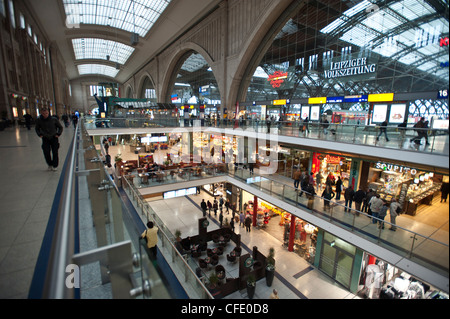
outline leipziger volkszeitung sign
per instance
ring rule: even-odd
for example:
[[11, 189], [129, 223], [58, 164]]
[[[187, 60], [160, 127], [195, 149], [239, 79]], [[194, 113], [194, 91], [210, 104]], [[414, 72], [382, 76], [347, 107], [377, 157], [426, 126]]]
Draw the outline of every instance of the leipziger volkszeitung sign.
[[376, 74], [377, 67], [376, 69], [377, 64], [373, 63], [369, 63], [367, 57], [358, 58], [336, 62], [330, 62], [330, 69], [324, 71], [324, 75], [325, 79], [339, 78], [343, 77], [364, 75], [369, 76]]

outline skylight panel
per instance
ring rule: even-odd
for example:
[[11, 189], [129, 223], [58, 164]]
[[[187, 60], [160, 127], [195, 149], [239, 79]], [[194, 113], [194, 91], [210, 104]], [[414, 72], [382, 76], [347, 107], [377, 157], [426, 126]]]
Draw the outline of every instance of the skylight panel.
[[354, 16], [362, 11], [367, 9], [368, 7], [372, 5], [370, 1], [365, 0], [363, 1], [344, 12], [342, 16], [328, 25], [324, 28], [320, 30], [323, 33], [330, 33], [339, 27], [343, 24], [350, 18]]
[[119, 71], [116, 68], [109, 66], [98, 64], [81, 64], [83, 65], [78, 65], [78, 71], [80, 75], [96, 74], [100, 74], [111, 77], [115, 77]]
[[106, 60], [106, 56], [108, 55], [111, 61], [116, 62], [121, 64], [125, 64], [128, 59], [135, 49], [133, 47], [117, 42], [103, 39], [93, 38], [79, 38], [75, 39], [72, 39], [72, 43], [74, 50], [76, 60], [83, 59], [97, 59]]
[[356, 45], [362, 47], [368, 44], [374, 39], [376, 38], [376, 36], [373, 32], [369, 32], [365, 29], [355, 26], [345, 33], [343, 35], [340, 39], [342, 40]]
[[144, 37], [168, 5], [171, 0], [103, 0], [63, 0], [64, 7], [68, 24], [77, 24], [81, 23], [88, 24], [95, 24], [109, 26], [116, 28], [122, 29], [129, 32], [135, 32]]

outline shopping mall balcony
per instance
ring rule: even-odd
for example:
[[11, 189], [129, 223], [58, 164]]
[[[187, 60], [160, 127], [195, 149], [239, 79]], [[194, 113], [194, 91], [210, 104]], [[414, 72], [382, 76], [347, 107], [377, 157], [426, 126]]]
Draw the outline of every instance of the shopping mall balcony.
[[[308, 133], [301, 133], [295, 123], [278, 123], [270, 127], [270, 135], [266, 123], [239, 122], [217, 123], [186, 122], [136, 119], [91, 119], [87, 118], [77, 130], [61, 176], [61, 202], [55, 204], [48, 227], [54, 227], [54, 235], [45, 239], [39, 256], [66, 256], [62, 259], [49, 257], [45, 262], [49, 269], [46, 276], [37, 267], [34, 278], [42, 276], [43, 280], [34, 280], [30, 293], [31, 297], [77, 298], [73, 289], [66, 288], [63, 268], [70, 264], [85, 265], [89, 270], [82, 270], [80, 274], [98, 275], [105, 284], [110, 279], [113, 298], [124, 298], [150, 295], [149, 291], [162, 293], [159, 297], [185, 298], [172, 289], [181, 284], [190, 298], [215, 298], [201, 280], [192, 261], [177, 250], [174, 232], [148, 204], [144, 197], [154, 194], [219, 182], [228, 182], [286, 211], [323, 229], [375, 256], [448, 293], [449, 248], [448, 243], [448, 231], [438, 228], [422, 233], [415, 230], [421, 228], [414, 224], [410, 229], [397, 226], [397, 232], [382, 232], [365, 213], [353, 210], [346, 214], [342, 205], [334, 203], [328, 212], [323, 209], [324, 199], [316, 194], [312, 200], [298, 194], [290, 182], [273, 172], [257, 170], [253, 174], [230, 163], [206, 163], [198, 160], [195, 170], [191, 167], [164, 171], [160, 177], [145, 178], [137, 172], [125, 173], [118, 168], [112, 181], [101, 159], [105, 152], [97, 136], [124, 135], [181, 132], [188, 133], [201, 131], [212, 134], [226, 134], [268, 141], [271, 147], [279, 143], [287, 143], [313, 149], [340, 152], [361, 158], [382, 159], [429, 170], [448, 175], [449, 131], [431, 130], [428, 134], [428, 145], [417, 145], [409, 142], [417, 130], [407, 129], [404, 135], [396, 128], [388, 128], [389, 142], [377, 140], [377, 127], [360, 125], [339, 125], [330, 128], [326, 135], [320, 125], [310, 124]], [[160, 278], [165, 276], [161, 267], [149, 261], [138, 237], [145, 229], [148, 220], [154, 221], [160, 231], [160, 249], [181, 283], [168, 285]], [[91, 264], [100, 261], [100, 270]], [[85, 221], [87, 225], [79, 225], [78, 220]]]

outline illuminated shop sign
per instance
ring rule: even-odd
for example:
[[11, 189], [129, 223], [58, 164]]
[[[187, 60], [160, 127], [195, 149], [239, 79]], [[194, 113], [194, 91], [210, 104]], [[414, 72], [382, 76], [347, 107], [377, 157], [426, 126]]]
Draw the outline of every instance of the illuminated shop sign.
[[399, 173], [408, 172], [408, 171], [412, 174], [410, 175], [415, 175], [417, 174], [417, 170], [416, 169], [412, 169], [408, 167], [400, 166], [392, 164], [385, 163], [381, 162], [377, 162], [375, 167], [384, 171], [394, 172]]
[[439, 42], [440, 47], [447, 46], [449, 45], [449, 38], [447, 37], [443, 37], [445, 38], [441, 38]]
[[327, 97], [326, 99], [327, 103], [342, 103], [344, 100], [344, 96], [339, 96], [337, 97]]
[[348, 103], [348, 102], [352, 103], [359, 102], [367, 102], [368, 100], [368, 95], [353, 95], [351, 96], [345, 96], [344, 98], [344, 102]]
[[356, 58], [354, 59], [330, 63], [330, 69], [324, 71], [324, 77], [327, 79], [337, 78], [351, 76], [370, 74], [376, 73], [377, 69], [377, 64], [373, 63], [371, 65], [368, 61], [366, 57], [363, 58]]
[[283, 100], [273, 100], [273, 105], [285, 105], [287, 104], [287, 100], [285, 99], [281, 99]]
[[277, 71], [270, 75], [269, 74], [268, 80], [274, 89], [275, 88], [279, 88], [286, 78], [287, 78], [288, 74], [287, 72]]

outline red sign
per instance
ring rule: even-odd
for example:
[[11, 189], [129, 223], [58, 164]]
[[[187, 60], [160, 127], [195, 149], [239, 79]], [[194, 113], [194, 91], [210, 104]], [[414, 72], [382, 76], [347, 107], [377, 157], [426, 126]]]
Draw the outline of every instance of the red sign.
[[446, 46], [450, 45], [449, 44], [449, 38], [447, 37], [443, 37], [445, 38], [441, 38], [439, 43], [441, 47]]
[[287, 77], [289, 73], [285, 72], [277, 71], [270, 75], [269, 74], [268, 80], [271, 84], [273, 88], [277, 88], [281, 86], [281, 85]]
[[341, 160], [342, 159], [338, 156], [336, 156], [326, 155], [326, 159], [328, 164], [339, 164]]

